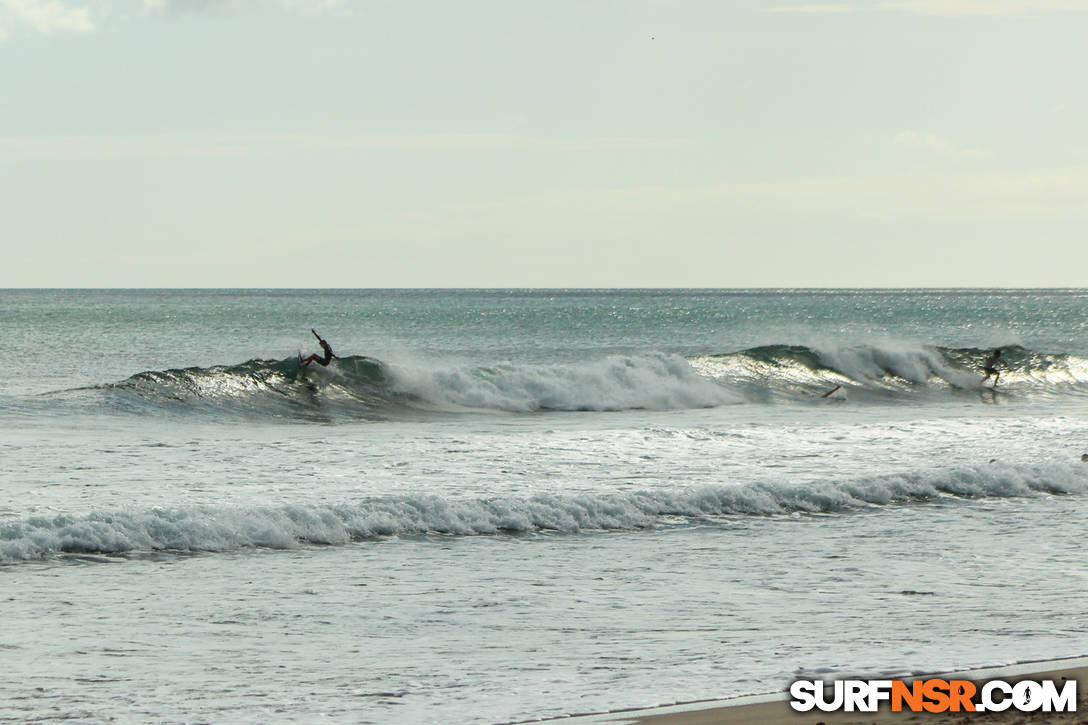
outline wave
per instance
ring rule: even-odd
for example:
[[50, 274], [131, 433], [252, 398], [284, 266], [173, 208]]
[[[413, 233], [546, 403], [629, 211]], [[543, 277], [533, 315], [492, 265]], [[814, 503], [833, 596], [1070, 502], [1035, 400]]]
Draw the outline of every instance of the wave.
[[[757, 347], [726, 354], [694, 356], [690, 363], [698, 372], [743, 394], [746, 399], [766, 401], [801, 397], [810, 398], [837, 386], [864, 399], [901, 397], [934, 392], [944, 395], [951, 391], [979, 391], [982, 378], [982, 368], [993, 349], [957, 348], [888, 342], [879, 344], [832, 344], [819, 346], [775, 345]], [[1024, 397], [1057, 393], [1088, 393], [1088, 359], [1065, 353], [1042, 353], [1019, 346], [1002, 347], [1002, 358], [1008, 367], [999, 367], [1001, 390]]]
[[560, 364], [504, 364], [481, 367], [448, 367], [398, 366], [391, 375], [395, 390], [436, 404], [468, 409], [493, 409], [516, 412], [550, 411], [610, 411], [644, 409], [656, 410], [704, 408], [740, 401], [737, 397], [696, 371], [687, 360], [677, 355], [652, 353], [638, 356], [612, 356], [597, 360]]
[[[982, 363], [993, 350], [928, 346], [910, 343], [807, 345], [768, 345], [722, 354], [685, 357], [661, 352], [558, 363], [500, 363], [488, 365], [411, 360], [392, 364], [360, 355], [337, 360], [328, 367], [301, 367], [297, 359], [251, 360], [240, 364], [141, 372], [122, 381], [78, 391], [104, 395], [109, 408], [124, 412], [192, 412], [230, 418], [329, 421], [345, 418], [379, 419], [473, 411], [503, 412], [661, 410], [704, 408], [730, 404], [812, 403], [837, 386], [836, 398], [882, 403], [922, 397], [928, 402], [956, 401], [980, 391]], [[1065, 353], [1042, 353], [1018, 346], [1004, 348], [1000, 390], [1021, 400], [1088, 394], [1088, 359]]]
[[1088, 466], [991, 466], [919, 472], [802, 484], [764, 483], [736, 486], [705, 486], [677, 490], [452, 500], [430, 495], [373, 498], [345, 505], [287, 505], [275, 507], [217, 506], [93, 512], [86, 515], [35, 516], [15, 521], [0, 521], [0, 563], [39, 560], [59, 555], [129, 555], [160, 552], [186, 553], [231, 551], [249, 548], [289, 549], [304, 545], [339, 545], [391, 536], [455, 535], [460, 536], [638, 530], [663, 526], [728, 521], [730, 517], [829, 514], [928, 502], [1088, 493]]
[[327, 419], [329, 413], [340, 409], [364, 411], [384, 408], [397, 403], [398, 396], [389, 389], [387, 368], [381, 361], [363, 356], [354, 356], [337, 360], [331, 368], [303, 367], [296, 357], [278, 361], [254, 359], [240, 364], [141, 372], [122, 381], [90, 389], [104, 393], [118, 409], [146, 412], [149, 405], [170, 410], [184, 410], [227, 414], [258, 415], [263, 417]]
[[379, 417], [416, 412], [453, 412], [478, 410], [520, 412], [549, 411], [611, 411], [637, 409], [672, 409], [710, 407], [739, 400], [728, 391], [697, 372], [681, 356], [652, 353], [644, 356], [613, 356], [598, 360], [558, 364], [503, 363], [494, 365], [414, 364], [390, 365], [362, 355], [339, 359], [326, 368], [313, 365], [303, 368], [297, 360], [251, 360], [237, 365], [141, 372], [123, 381], [90, 389], [105, 394], [116, 409], [146, 412], [149, 405], [162, 409], [206, 412], [233, 415], [327, 420], [338, 416]]

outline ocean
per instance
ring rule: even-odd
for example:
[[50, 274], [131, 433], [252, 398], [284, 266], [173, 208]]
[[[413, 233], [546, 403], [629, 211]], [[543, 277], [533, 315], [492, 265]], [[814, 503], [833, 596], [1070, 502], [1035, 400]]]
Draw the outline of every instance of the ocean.
[[[1088, 296], [1086, 290], [6, 290], [0, 291], [0, 462], [0, 722], [237, 723], [500, 723], [781, 690], [796, 678], [905, 675], [1088, 654], [1084, 536], [1088, 504]], [[1005, 362], [996, 391], [980, 385], [983, 361], [998, 347]], [[341, 358], [300, 369], [297, 355], [319, 352], [313, 327]]]

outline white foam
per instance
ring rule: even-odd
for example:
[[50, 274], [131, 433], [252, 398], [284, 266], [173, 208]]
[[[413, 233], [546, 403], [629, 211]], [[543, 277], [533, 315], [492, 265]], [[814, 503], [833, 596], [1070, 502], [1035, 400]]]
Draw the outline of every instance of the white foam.
[[1088, 467], [1080, 463], [1061, 466], [984, 466], [806, 483], [768, 482], [739, 486], [709, 486], [660, 491], [453, 500], [431, 495], [390, 497], [337, 506], [299, 505], [275, 507], [203, 507], [97, 512], [82, 516], [32, 517], [0, 524], [0, 563], [39, 559], [63, 553], [120, 554], [161, 551], [212, 552], [254, 547], [291, 548], [303, 544], [339, 545], [375, 537], [442, 534], [461, 535], [608, 530], [636, 530], [684, 520], [728, 516], [830, 513], [873, 507], [960, 498], [1033, 496], [1043, 494], [1083, 494], [1088, 492]]
[[434, 404], [477, 409], [493, 409], [520, 412], [540, 410], [593, 410], [597, 411], [639, 409], [663, 410], [711, 407], [739, 401], [736, 397], [696, 371], [680, 355], [648, 354], [640, 356], [613, 356], [598, 360], [566, 364], [500, 364], [492, 366], [425, 365], [409, 362], [390, 366], [389, 372], [394, 391], [415, 396]]
[[878, 345], [821, 345], [814, 348], [823, 363], [855, 380], [864, 381], [879, 381], [889, 373], [913, 383], [925, 383], [935, 375], [947, 381], [957, 380], [965, 375], [967, 371], [951, 367], [937, 349], [912, 343], [887, 341]]

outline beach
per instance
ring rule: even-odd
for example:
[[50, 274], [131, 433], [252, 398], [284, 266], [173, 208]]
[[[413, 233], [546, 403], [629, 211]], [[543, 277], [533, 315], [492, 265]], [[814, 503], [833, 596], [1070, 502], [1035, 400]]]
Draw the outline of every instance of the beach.
[[972, 713], [964, 712], [931, 713], [891, 712], [887, 704], [877, 713], [815, 712], [800, 713], [791, 708], [784, 695], [770, 695], [739, 698], [729, 701], [694, 703], [670, 707], [569, 718], [564, 721], [575, 725], [709, 725], [741, 725], [747, 723], [763, 723], [770, 725], [892, 725], [899, 723], [992, 723], [996, 725], [1019, 725], [1023, 723], [1082, 723], [1088, 720], [1088, 690], [1080, 684], [1088, 681], [1088, 662], [1082, 659], [1033, 663], [1010, 668], [1000, 668], [940, 675], [944, 679], [966, 679], [976, 683], [989, 679], [1000, 679], [1011, 684], [1024, 680], [1052, 680], [1060, 686], [1070, 680], [1077, 681], [1077, 706], [1075, 712], [1048, 713], [1042, 712], [1027, 713], [1011, 708], [1002, 712]]

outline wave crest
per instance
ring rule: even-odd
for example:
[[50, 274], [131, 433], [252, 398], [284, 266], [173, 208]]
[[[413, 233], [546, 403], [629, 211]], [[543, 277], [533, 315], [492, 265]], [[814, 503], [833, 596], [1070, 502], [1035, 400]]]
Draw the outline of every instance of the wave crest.
[[675, 355], [651, 354], [560, 364], [503, 363], [490, 366], [412, 363], [389, 365], [373, 358], [356, 356], [337, 360], [326, 368], [313, 365], [302, 369], [297, 360], [251, 360], [238, 365], [142, 372], [121, 382], [97, 388], [111, 394], [118, 407], [140, 407], [145, 404], [225, 414], [326, 419], [331, 416], [368, 417], [416, 411], [496, 410], [514, 412], [701, 408], [739, 400], [713, 381], [698, 374], [684, 358]]
[[[983, 363], [994, 350], [973, 348], [954, 348], [890, 342], [881, 344], [832, 344], [809, 347], [793, 345], [768, 345], [725, 354], [692, 357], [692, 366], [700, 373], [730, 387], [743, 391], [748, 399], [773, 399], [812, 395], [838, 385], [880, 397], [906, 395], [924, 391], [977, 390], [981, 384]], [[1002, 389], [1024, 395], [1075, 392], [1088, 392], [1088, 359], [1065, 353], [1042, 353], [1018, 346], [1002, 348], [1002, 357], [1008, 367], [1000, 367]]]
[[292, 548], [304, 544], [338, 545], [385, 536], [530, 534], [645, 529], [664, 525], [711, 521], [725, 517], [828, 513], [946, 500], [1088, 493], [1088, 466], [991, 466], [944, 470], [801, 484], [763, 483], [739, 486], [704, 486], [676, 490], [452, 500], [433, 495], [376, 498], [345, 505], [291, 505], [276, 507], [200, 507], [101, 512], [78, 516], [38, 516], [0, 523], [0, 563], [11, 563], [65, 554], [123, 555], [158, 552], [213, 552], [252, 548]]
[[[674, 354], [650, 353], [559, 363], [504, 362], [487, 365], [411, 360], [390, 364], [361, 355], [340, 359], [328, 367], [300, 367], [297, 359], [248, 361], [241, 364], [142, 372], [119, 382], [92, 389], [106, 394], [109, 404], [122, 411], [193, 411], [214, 416], [328, 421], [341, 418], [384, 419], [404, 415], [481, 411], [507, 412], [661, 410], [704, 408], [737, 403], [809, 402], [840, 385], [839, 396], [872, 403], [891, 402], [921, 395], [934, 402], [959, 400], [964, 391], [980, 391], [983, 362], [992, 351], [974, 348], [948, 348], [908, 343], [873, 344], [767, 345], [719, 355], [696, 355], [686, 359]], [[1088, 359], [1069, 354], [1039, 352], [1013, 345], [1004, 349], [1000, 389], [1023, 399], [1088, 394]]]

